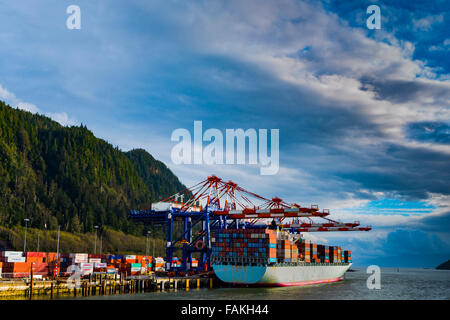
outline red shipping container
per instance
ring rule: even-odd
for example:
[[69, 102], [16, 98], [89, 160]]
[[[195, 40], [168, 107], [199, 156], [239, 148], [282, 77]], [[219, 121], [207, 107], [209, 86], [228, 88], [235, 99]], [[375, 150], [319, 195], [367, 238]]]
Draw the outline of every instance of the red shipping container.
[[48, 264], [46, 263], [34, 263], [32, 264], [33, 272], [40, 272], [40, 273], [44, 272], [48, 272]]
[[26, 252], [25, 255], [27, 258], [30, 257], [46, 257], [46, 253], [44, 252]]

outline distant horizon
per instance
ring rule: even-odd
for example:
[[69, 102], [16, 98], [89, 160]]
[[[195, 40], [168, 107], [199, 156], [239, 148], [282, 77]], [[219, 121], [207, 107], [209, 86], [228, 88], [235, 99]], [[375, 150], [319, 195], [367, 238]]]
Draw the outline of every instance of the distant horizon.
[[[398, 269], [396, 268], [404, 269], [429, 269], [443, 271], [450, 271], [450, 269], [437, 269], [437, 266], [433, 267], [427, 267], [409, 266], [387, 266], [377, 265], [382, 269]], [[367, 269], [367, 268], [372, 265], [361, 265], [363, 266], [357, 265], [353, 265], [350, 267], [350, 271], [352, 269]]]

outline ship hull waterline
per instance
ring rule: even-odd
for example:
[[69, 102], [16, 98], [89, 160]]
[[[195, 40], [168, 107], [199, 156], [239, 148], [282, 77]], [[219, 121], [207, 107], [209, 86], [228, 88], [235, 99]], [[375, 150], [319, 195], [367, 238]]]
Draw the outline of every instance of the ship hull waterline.
[[213, 264], [212, 267], [217, 277], [223, 282], [235, 285], [265, 287], [275, 287], [298, 286], [302, 286], [337, 282], [343, 280], [345, 272], [349, 269], [352, 264], [340, 264], [318, 265], [314, 264], [294, 265], [258, 266], [223, 264]]

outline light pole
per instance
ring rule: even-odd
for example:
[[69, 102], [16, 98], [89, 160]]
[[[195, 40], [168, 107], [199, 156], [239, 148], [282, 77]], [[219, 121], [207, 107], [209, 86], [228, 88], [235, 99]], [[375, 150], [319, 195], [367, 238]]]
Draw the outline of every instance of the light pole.
[[154, 259], [155, 255], [155, 236], [153, 236], [153, 254], [152, 256]]
[[59, 251], [60, 235], [60, 225], [58, 225], [57, 242], [57, 260], [56, 264], [57, 272], [56, 276], [60, 275], [59, 274]]
[[26, 252], [26, 247], [27, 231], [27, 224], [29, 220], [29, 219], [26, 218], [24, 219], [26, 227], [25, 229], [24, 244], [24, 250], [22, 251]]
[[147, 231], [146, 251], [146, 256], [150, 255], [149, 254], [149, 236], [151, 233], [151, 231]]
[[38, 231], [37, 246], [37, 250], [35, 251], [39, 252], [39, 245], [40, 235], [40, 231]]
[[102, 252], [102, 235], [100, 235], [100, 246], [99, 253], [101, 256]]
[[96, 254], [96, 247], [97, 233], [98, 226], [94, 226], [95, 230], [95, 234], [94, 247], [94, 254]]
[[60, 225], [58, 225], [57, 241], [57, 258], [59, 258], [59, 250], [60, 234]]

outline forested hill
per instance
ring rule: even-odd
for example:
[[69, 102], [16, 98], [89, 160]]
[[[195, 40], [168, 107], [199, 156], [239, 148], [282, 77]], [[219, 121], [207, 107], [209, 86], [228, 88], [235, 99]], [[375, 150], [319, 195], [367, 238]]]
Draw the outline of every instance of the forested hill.
[[135, 150], [125, 153], [103, 140], [97, 138], [85, 126], [75, 127], [64, 127], [47, 117], [12, 108], [0, 101], [0, 225], [7, 228], [23, 224], [23, 218], [29, 218], [32, 227], [54, 229], [60, 224], [62, 230], [79, 233], [92, 232], [94, 225], [109, 226], [114, 229], [134, 234], [140, 234], [143, 227], [126, 219], [129, 209], [146, 207], [151, 203], [185, 188], [174, 174], [161, 162], [156, 160], [143, 149]]
[[186, 188], [172, 173], [163, 162], [155, 159], [146, 151], [142, 149], [135, 149], [126, 153], [127, 157], [130, 159], [138, 173], [146, 185], [154, 201], [163, 200], [158, 197], [166, 198], [169, 195], [171, 195]]

